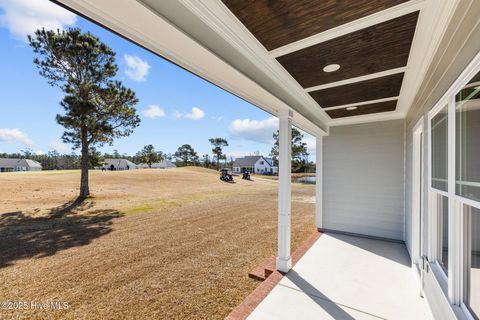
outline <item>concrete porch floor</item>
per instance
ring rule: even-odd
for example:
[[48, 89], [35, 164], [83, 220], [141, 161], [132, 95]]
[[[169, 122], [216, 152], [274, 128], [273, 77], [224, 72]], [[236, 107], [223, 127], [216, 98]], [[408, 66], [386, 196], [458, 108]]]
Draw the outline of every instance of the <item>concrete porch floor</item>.
[[406, 248], [403, 244], [337, 234], [324, 233], [314, 244], [287, 275], [282, 279], [250, 315], [247, 319], [403, 319], [433, 319], [426, 301], [420, 297], [419, 292]]

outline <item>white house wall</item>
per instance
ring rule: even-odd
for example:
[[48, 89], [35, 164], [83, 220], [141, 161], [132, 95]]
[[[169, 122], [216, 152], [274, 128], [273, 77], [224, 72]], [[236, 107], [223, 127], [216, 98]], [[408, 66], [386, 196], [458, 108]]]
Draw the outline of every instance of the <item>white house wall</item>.
[[404, 120], [399, 120], [388, 121], [347, 126], [332, 127], [329, 136], [324, 138], [324, 157], [323, 228], [327, 229], [398, 240], [403, 240], [404, 224]]
[[[271, 166], [268, 163], [264, 158], [259, 158], [255, 164], [255, 173], [270, 173]], [[263, 164], [260, 163], [264, 162], [263, 163]]]
[[[410, 191], [412, 187], [412, 161], [413, 129], [423, 115], [425, 132], [427, 127], [427, 114], [464, 70], [473, 58], [480, 50], [480, 2], [471, 0], [461, 0], [439, 49], [434, 58], [430, 68], [406, 118], [406, 174], [405, 187], [406, 191], [405, 204], [406, 232], [405, 241], [410, 253], [412, 240], [411, 227], [412, 216], [411, 207], [412, 195]], [[434, 270], [428, 268], [424, 276], [424, 294], [436, 319], [449, 319], [462, 318], [459, 308], [450, 306], [446, 294], [446, 283], [439, 283], [434, 275]], [[429, 182], [426, 178], [428, 167], [428, 157], [424, 156], [423, 160], [424, 166], [424, 176], [423, 191], [427, 190]], [[425, 156], [428, 151], [428, 135], [424, 134], [423, 142]], [[425, 193], [423, 199], [423, 206], [424, 216], [428, 211], [428, 201]]]

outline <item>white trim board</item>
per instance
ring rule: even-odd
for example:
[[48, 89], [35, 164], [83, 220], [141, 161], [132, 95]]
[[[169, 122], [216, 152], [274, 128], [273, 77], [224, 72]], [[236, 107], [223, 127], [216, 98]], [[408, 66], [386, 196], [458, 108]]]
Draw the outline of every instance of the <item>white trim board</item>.
[[449, 97], [456, 94], [459, 91], [479, 72], [480, 68], [480, 52], [479, 52], [460, 75], [457, 79], [442, 96], [437, 102], [432, 109], [428, 112], [429, 120], [434, 117], [437, 113], [447, 105], [449, 101]]
[[412, 0], [364, 17], [325, 31], [316, 34], [270, 51], [269, 54], [275, 58], [312, 46], [341, 36], [385, 22], [422, 9], [424, 0]]
[[371, 100], [359, 102], [348, 104], [335, 106], [324, 108], [322, 109], [326, 111], [330, 110], [341, 109], [350, 107], [355, 106], [359, 106], [372, 104], [384, 102], [393, 101], [398, 99], [398, 96], [394, 97], [384, 98], [381, 99]]
[[399, 101], [397, 105], [397, 111], [406, 116], [420, 87], [433, 60], [435, 54], [439, 48], [440, 43], [452, 18], [459, 1], [460, 0], [447, 0], [443, 1], [433, 0], [425, 0], [424, 7], [420, 12], [417, 24], [417, 29], [415, 33], [401, 90]]
[[421, 257], [423, 256], [422, 247], [423, 241], [424, 243], [423, 224], [425, 223], [422, 199], [424, 191], [423, 188], [424, 183], [423, 179], [424, 169], [423, 155], [425, 151], [425, 146], [423, 145], [424, 125], [424, 119], [422, 116], [412, 130], [412, 154], [411, 177], [412, 181], [411, 186], [412, 190], [411, 194], [412, 198], [411, 203], [411, 237], [412, 235], [411, 245], [412, 255], [411, 253], [412, 264], [421, 264]]
[[304, 89], [308, 92], [311, 92], [330, 88], [335, 87], [341, 86], [353, 83], [360, 82], [387, 76], [400, 73], [405, 72], [407, 68], [402, 66], [401, 68], [397, 68], [389, 70], [371, 74], [347, 79], [316, 86], [311, 87]]
[[392, 120], [404, 119], [404, 115], [399, 113], [396, 111], [391, 111], [387, 112], [378, 113], [362, 115], [334, 119], [328, 123], [330, 127], [339, 126], [367, 123]]

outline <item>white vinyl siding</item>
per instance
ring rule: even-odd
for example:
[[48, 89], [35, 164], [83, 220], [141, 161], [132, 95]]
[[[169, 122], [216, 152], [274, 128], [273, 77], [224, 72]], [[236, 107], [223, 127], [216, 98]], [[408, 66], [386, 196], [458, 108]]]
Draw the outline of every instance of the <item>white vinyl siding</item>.
[[323, 227], [327, 229], [393, 239], [398, 240], [403, 240], [404, 223], [404, 120], [399, 120], [388, 121], [347, 126], [332, 127], [329, 136], [324, 138], [324, 160]]
[[270, 169], [271, 167], [268, 163], [267, 161], [262, 158], [259, 158], [255, 164], [255, 173], [263, 174], [266, 173], [270, 173]]
[[[412, 240], [411, 226], [412, 216], [411, 207], [412, 197], [411, 191], [412, 185], [412, 150], [413, 128], [422, 116], [424, 117], [424, 125], [425, 133], [423, 141], [425, 149], [424, 164], [424, 193], [432, 183], [427, 177], [431, 169], [428, 159], [429, 145], [428, 119], [427, 115], [463, 72], [468, 65], [480, 50], [480, 43], [478, 39], [480, 32], [480, 24], [477, 23], [480, 12], [480, 2], [465, 1], [460, 3], [453, 16], [451, 25], [446, 31], [446, 35], [440, 44], [438, 53], [434, 57], [434, 62], [428, 71], [417, 94], [414, 98], [406, 119], [406, 139], [407, 143], [406, 154], [406, 208], [406, 245], [411, 250]], [[442, 271], [433, 258], [425, 265], [425, 269], [421, 271], [423, 276], [423, 292], [431, 308], [435, 319], [467, 319], [460, 306], [449, 300], [449, 284]], [[439, 249], [435, 245], [435, 240], [438, 235], [435, 231], [435, 221], [431, 221], [435, 207], [430, 198], [424, 195], [423, 202], [423, 211], [426, 222], [422, 229], [423, 245], [423, 255], [431, 255], [434, 250]], [[453, 264], [459, 262], [452, 259]]]

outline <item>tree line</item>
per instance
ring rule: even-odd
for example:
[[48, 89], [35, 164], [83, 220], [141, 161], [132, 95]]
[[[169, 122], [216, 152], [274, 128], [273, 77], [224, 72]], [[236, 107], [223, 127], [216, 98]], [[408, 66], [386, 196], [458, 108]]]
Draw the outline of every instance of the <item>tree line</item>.
[[[117, 150], [113, 150], [113, 153], [100, 153], [95, 147], [90, 147], [88, 151], [88, 161], [87, 165], [88, 169], [92, 169], [103, 166], [106, 159], [125, 159], [137, 164], [147, 164], [150, 168], [155, 163], [166, 160], [174, 162], [178, 166], [202, 166], [213, 169], [219, 169], [221, 165], [219, 162], [224, 161], [224, 166], [233, 166], [233, 157], [228, 161], [227, 157], [223, 152], [223, 148], [229, 144], [225, 138], [213, 138], [209, 140], [213, 147], [212, 149], [213, 157], [206, 153], [200, 157], [193, 147], [189, 144], [182, 145], [172, 154], [157, 151], [152, 144], [146, 145], [134, 155], [129, 155], [125, 153], [121, 154]], [[39, 162], [42, 166], [42, 170], [57, 170], [82, 169], [82, 156], [73, 152], [69, 154], [61, 154], [56, 151], [50, 151], [45, 154], [37, 154], [28, 148], [18, 153], [0, 153], [0, 158], [30, 159]]]
[[[150, 167], [155, 163], [167, 160], [173, 162], [178, 166], [201, 166], [212, 169], [218, 169], [222, 166], [224, 167], [233, 168], [233, 157], [228, 158], [223, 149], [228, 146], [228, 141], [222, 137], [208, 139], [212, 146], [212, 156], [204, 153], [201, 157], [190, 144], [181, 145], [173, 154], [157, 151], [152, 144], [146, 145], [134, 155], [129, 155], [125, 153], [121, 154], [117, 150], [113, 150], [113, 153], [101, 153], [94, 148], [90, 148], [89, 153], [88, 169], [92, 169], [96, 167], [101, 167], [104, 163], [105, 159], [125, 159], [137, 164], [146, 164]], [[45, 154], [35, 154], [30, 148], [17, 153], [0, 153], [0, 158], [25, 158], [34, 160], [38, 162], [42, 165], [43, 170], [56, 170], [81, 169], [81, 155], [73, 153], [67, 154], [61, 154], [56, 151], [50, 151]], [[309, 154], [306, 144], [303, 140], [303, 136], [299, 130], [292, 128], [292, 172], [314, 172], [315, 168], [315, 164], [309, 161]], [[274, 165], [278, 167], [278, 130], [273, 134], [274, 144], [269, 155], [273, 160]]]

